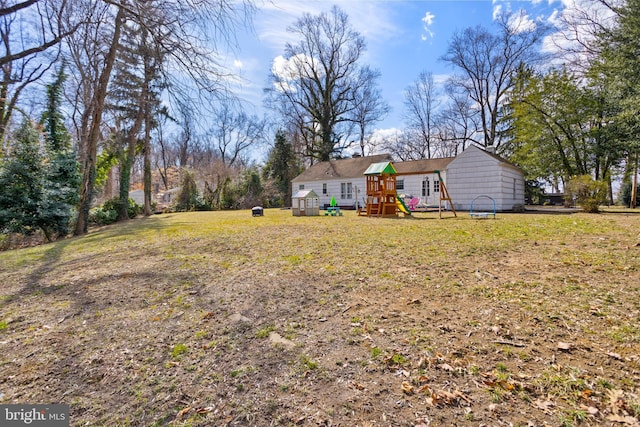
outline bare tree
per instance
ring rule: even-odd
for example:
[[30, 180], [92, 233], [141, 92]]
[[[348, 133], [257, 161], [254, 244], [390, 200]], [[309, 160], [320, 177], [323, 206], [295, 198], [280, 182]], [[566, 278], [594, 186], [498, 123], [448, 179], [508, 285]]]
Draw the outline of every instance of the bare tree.
[[419, 138], [419, 136], [413, 133], [411, 129], [408, 129], [403, 131], [399, 131], [387, 136], [380, 141], [379, 146], [380, 149], [391, 154], [395, 158], [401, 161], [407, 161], [423, 159], [422, 152], [420, 149], [416, 150], [416, 145], [413, 143], [414, 139]]
[[579, 2], [572, 2], [571, 6], [566, 8], [560, 16], [554, 33], [549, 36], [549, 43], [561, 54], [560, 61], [574, 71], [583, 74], [587, 71], [594, 60], [600, 56], [603, 45], [598, 42], [598, 38], [603, 35], [609, 35], [616, 24], [619, 13], [619, 7], [626, 3], [626, 0], [584, 0]]
[[339, 153], [350, 145], [347, 137], [354, 122], [354, 112], [358, 104], [357, 88], [371, 76], [371, 69], [359, 65], [365, 46], [364, 38], [350, 26], [347, 14], [334, 5], [330, 12], [314, 16], [306, 14], [287, 30], [300, 38], [297, 44], [286, 44], [284, 57], [273, 65], [271, 76], [272, 86], [267, 89], [269, 103], [291, 122], [296, 124], [307, 143], [307, 156], [323, 161]]
[[455, 156], [466, 148], [470, 144], [478, 139], [477, 136], [482, 133], [479, 112], [472, 101], [468, 93], [464, 91], [458, 91], [456, 86], [451, 85], [447, 85], [446, 90], [448, 97], [448, 102], [439, 113], [439, 123], [440, 139], [442, 142], [442, 155], [446, 157]]
[[214, 123], [208, 135], [213, 149], [216, 155], [226, 167], [232, 167], [243, 160], [243, 157], [259, 145], [266, 142], [266, 137], [265, 133], [266, 121], [260, 119], [256, 116], [250, 116], [242, 111], [237, 112], [228, 104], [223, 104], [218, 108], [214, 119]]
[[437, 137], [436, 117], [439, 104], [437, 97], [436, 88], [433, 80], [433, 76], [430, 72], [422, 71], [418, 77], [404, 92], [406, 112], [406, 118], [410, 133], [416, 137], [411, 143], [414, 145], [412, 151], [417, 153], [419, 159], [427, 159], [432, 157], [433, 146]]
[[361, 155], [365, 156], [366, 139], [370, 131], [369, 127], [382, 120], [387, 116], [391, 109], [388, 103], [383, 99], [380, 91], [376, 86], [376, 82], [380, 75], [378, 71], [372, 70], [368, 67], [363, 67], [360, 77], [361, 81], [356, 83], [355, 102], [355, 107], [353, 113], [353, 120], [358, 129], [359, 143], [361, 150]]
[[547, 29], [540, 25], [531, 26], [522, 16], [504, 15], [499, 22], [499, 32], [495, 34], [480, 26], [466, 29], [454, 35], [445, 54], [442, 59], [460, 70], [461, 74], [452, 77], [451, 84], [457, 86], [460, 91], [468, 94], [479, 114], [482, 133], [473, 142], [485, 146], [500, 146], [500, 131], [502, 107], [512, 87], [516, 72], [522, 63], [532, 64], [541, 59], [538, 47]]
[[78, 28], [79, 24], [66, 18], [74, 3], [70, 0], [32, 0], [11, 4], [6, 0], [0, 0], [0, 44], [3, 50], [0, 60], [1, 73], [0, 88], [0, 141], [4, 141], [4, 136], [15, 109], [18, 105], [20, 96], [27, 87], [44, 76], [58, 59], [61, 41], [70, 35]]

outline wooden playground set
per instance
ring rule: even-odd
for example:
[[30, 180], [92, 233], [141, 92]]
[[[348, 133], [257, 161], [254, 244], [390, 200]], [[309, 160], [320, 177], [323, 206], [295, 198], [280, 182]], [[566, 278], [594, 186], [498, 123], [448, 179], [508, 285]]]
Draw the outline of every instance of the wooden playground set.
[[[397, 216], [398, 212], [402, 213], [406, 216], [410, 216], [412, 212], [406, 205], [403, 199], [397, 195], [397, 191], [396, 176], [397, 172], [391, 162], [372, 163], [364, 174], [366, 177], [366, 205], [364, 209], [358, 208], [358, 215], [370, 217], [393, 217]], [[456, 216], [456, 212], [447, 189], [439, 171], [435, 171], [438, 175], [440, 182], [440, 195], [438, 211], [441, 219], [444, 208], [443, 202], [448, 202], [451, 212]]]

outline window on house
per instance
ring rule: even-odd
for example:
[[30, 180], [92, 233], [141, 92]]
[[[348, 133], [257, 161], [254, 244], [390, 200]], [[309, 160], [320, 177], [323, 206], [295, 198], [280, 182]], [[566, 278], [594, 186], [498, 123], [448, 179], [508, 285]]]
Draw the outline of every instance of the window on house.
[[434, 180], [434, 193], [436, 193], [440, 192], [440, 181], [438, 180]]
[[399, 190], [404, 190], [404, 179], [398, 179], [396, 182], [396, 189]]
[[304, 190], [304, 184], [300, 184], [302, 185], [299, 185], [299, 190]]
[[430, 185], [429, 178], [425, 178], [422, 182], [422, 197], [426, 197], [430, 196]]
[[323, 184], [322, 194], [326, 195], [327, 193], [327, 185], [328, 184], [324, 183]]
[[341, 199], [350, 199], [353, 197], [352, 194], [352, 183], [341, 183]]

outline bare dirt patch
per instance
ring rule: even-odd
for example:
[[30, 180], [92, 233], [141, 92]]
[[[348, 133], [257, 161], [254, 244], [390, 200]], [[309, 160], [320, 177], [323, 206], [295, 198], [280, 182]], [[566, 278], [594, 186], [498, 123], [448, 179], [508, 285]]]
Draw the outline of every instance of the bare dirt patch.
[[498, 215], [498, 220], [437, 219], [437, 214], [423, 214], [411, 219], [369, 219], [347, 212], [344, 217], [293, 218], [288, 211], [267, 210], [264, 217], [252, 218], [250, 212], [185, 214], [155, 217], [106, 228], [84, 237], [0, 254], [0, 403], [70, 403], [72, 425], [248, 425], [355, 426], [534, 425], [640, 425], [640, 257], [639, 216], [620, 214], [586, 215]]

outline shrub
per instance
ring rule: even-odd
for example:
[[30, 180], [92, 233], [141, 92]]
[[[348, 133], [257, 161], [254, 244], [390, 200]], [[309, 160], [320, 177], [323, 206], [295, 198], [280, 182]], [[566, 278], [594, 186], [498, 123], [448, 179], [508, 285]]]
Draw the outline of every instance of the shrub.
[[[89, 219], [91, 223], [99, 225], [105, 225], [113, 223], [117, 221], [120, 204], [120, 199], [116, 197], [106, 201], [102, 206], [91, 210]], [[141, 207], [135, 203], [134, 199], [128, 198], [128, 205], [127, 209], [129, 218], [135, 218], [141, 211]]]
[[182, 172], [181, 189], [177, 197], [174, 209], [176, 211], [182, 212], [187, 211], [196, 211], [211, 210], [211, 204], [200, 196], [193, 173], [185, 169]]
[[583, 175], [572, 178], [567, 184], [565, 190], [565, 202], [570, 204], [575, 199], [577, 204], [581, 206], [585, 212], [594, 213], [599, 212], [599, 206], [606, 203], [607, 190], [607, 186], [606, 182], [593, 180], [589, 175]]

